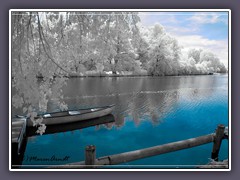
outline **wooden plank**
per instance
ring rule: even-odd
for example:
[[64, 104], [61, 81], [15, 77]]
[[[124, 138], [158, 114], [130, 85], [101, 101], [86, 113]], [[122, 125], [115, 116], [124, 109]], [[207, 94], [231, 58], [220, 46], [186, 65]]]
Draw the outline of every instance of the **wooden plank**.
[[25, 122], [21, 120], [17, 121], [13, 121], [12, 124], [13, 127], [18, 126], [22, 126]]
[[19, 126], [15, 127], [12, 127], [12, 130], [19, 130], [20, 129], [21, 131], [22, 127], [17, 127]]
[[18, 137], [12, 137], [12, 143], [16, 143], [18, 141]]
[[21, 129], [14, 130], [13, 129], [12, 134], [20, 134], [21, 130], [22, 132], [22, 127]]
[[11, 133], [12, 137], [11, 135], [12, 144], [17, 144], [11, 148], [15, 148], [17, 149], [12, 151], [19, 153], [21, 148], [22, 142], [25, 136], [26, 132], [26, 119], [21, 118], [20, 117], [18, 121], [18, 118], [14, 118], [16, 119], [12, 120], [12, 129]]
[[20, 134], [19, 133], [17, 134], [12, 134], [12, 139], [13, 139], [17, 138], [17, 140]]

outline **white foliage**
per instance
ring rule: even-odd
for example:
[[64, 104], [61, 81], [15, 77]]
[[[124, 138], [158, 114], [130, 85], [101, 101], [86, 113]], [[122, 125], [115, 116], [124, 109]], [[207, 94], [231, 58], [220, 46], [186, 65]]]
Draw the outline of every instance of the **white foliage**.
[[191, 66], [195, 66], [196, 62], [191, 56], [187, 61], [187, 63]]
[[148, 69], [149, 73], [155, 75], [171, 75], [178, 74], [178, 71], [180, 67], [179, 63], [181, 51], [176, 39], [167, 34], [164, 29], [160, 24], [155, 24], [154, 26], [147, 29], [141, 29], [141, 36], [142, 34], [144, 40], [148, 43], [149, 47], [148, 54], [149, 58]]
[[225, 72], [227, 71], [226, 68], [223, 63], [221, 63], [219, 59], [216, 55], [211, 52], [207, 50], [199, 49], [190, 49], [188, 52], [188, 57], [186, 56], [182, 56], [181, 59], [182, 69], [183, 73], [184, 71], [196, 74], [207, 74], [215, 72]]
[[62, 102], [59, 104], [59, 108], [63, 111], [64, 111], [68, 109], [68, 105], [64, 102]]
[[21, 107], [22, 106], [24, 102], [22, 97], [17, 94], [15, 94], [12, 98], [12, 105], [16, 107], [17, 108]]
[[40, 124], [40, 126], [39, 126], [37, 131], [35, 132], [38, 133], [41, 135], [44, 134], [46, 129], [46, 125], [44, 124]]
[[102, 72], [104, 68], [104, 67], [101, 63], [97, 63], [96, 66], [98, 72]]

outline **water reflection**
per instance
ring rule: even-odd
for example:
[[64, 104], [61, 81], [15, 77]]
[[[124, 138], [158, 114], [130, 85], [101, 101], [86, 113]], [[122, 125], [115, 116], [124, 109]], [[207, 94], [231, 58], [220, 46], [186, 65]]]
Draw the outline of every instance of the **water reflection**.
[[[58, 156], [71, 155], [70, 163], [84, 160], [84, 150], [87, 145], [92, 144], [96, 145], [97, 149], [97, 157], [120, 153], [149, 147], [190, 138], [212, 133], [218, 124], [228, 124], [228, 115], [227, 76], [187, 76], [185, 77], [158, 77], [120, 78], [83, 78], [69, 79], [68, 84], [64, 90], [64, 98], [71, 109], [78, 109], [91, 106], [102, 106], [112, 104], [117, 104], [113, 113], [115, 121], [86, 128], [62, 133], [39, 136], [29, 138], [25, 154], [29, 156], [36, 155], [40, 157], [50, 157], [54, 154]], [[170, 164], [174, 165], [185, 164], [190, 165], [207, 163], [210, 156], [212, 145], [211, 144], [186, 150], [131, 162], [128, 164], [145, 165], [166, 165]], [[221, 147], [222, 157], [227, 159], [228, 155], [228, 144], [226, 143]], [[26, 164], [49, 164], [49, 162], [23, 162]], [[55, 108], [54, 99], [48, 105], [49, 110]]]
[[[165, 115], [170, 112], [178, 102], [180, 97], [182, 98], [187, 97], [186, 100], [197, 101], [212, 95], [214, 92], [216, 86], [221, 86], [221, 82], [219, 85], [219, 76], [187, 76], [179, 77], [125, 77], [87, 78], [76, 78], [68, 80], [66, 88], [63, 90], [64, 94], [64, 98], [70, 109], [97, 106], [102, 106], [112, 104], [117, 105], [114, 112], [115, 120], [114, 126], [119, 127], [123, 126], [126, 119], [132, 119], [137, 127], [143, 120], [149, 119], [155, 125], [160, 124]], [[49, 110], [52, 109], [56, 109], [54, 101], [50, 101], [48, 105]]]
[[[167, 113], [170, 113], [179, 100], [179, 98], [185, 98], [186, 101], [198, 101], [204, 98], [207, 98], [213, 94], [216, 88], [226, 87], [226, 82], [225, 80], [226, 76], [183, 76], [179, 77], [120, 77], [90, 78], [72, 78], [67, 81], [67, 85], [64, 87], [63, 92], [64, 99], [70, 109], [76, 109], [97, 106], [103, 106], [111, 104], [115, 104], [116, 106], [114, 114], [116, 120], [114, 124], [115, 126], [119, 127], [123, 126], [126, 119], [132, 119], [137, 127], [142, 121], [147, 119], [152, 121], [152, 123], [156, 125], [162, 122], [162, 120]], [[51, 112], [59, 110], [57, 99], [52, 98], [48, 103], [48, 111]], [[20, 110], [14, 109], [12, 106], [13, 114], [19, 114]], [[15, 92], [13, 89], [13, 96]]]

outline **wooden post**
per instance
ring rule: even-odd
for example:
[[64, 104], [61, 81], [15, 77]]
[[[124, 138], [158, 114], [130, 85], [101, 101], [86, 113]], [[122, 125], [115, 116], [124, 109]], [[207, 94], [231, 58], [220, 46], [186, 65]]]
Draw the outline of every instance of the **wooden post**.
[[96, 157], [96, 149], [94, 145], [88, 145], [90, 146], [86, 146], [85, 151], [85, 165], [95, 165]]
[[216, 161], [218, 161], [218, 156], [222, 140], [224, 137], [224, 132], [225, 126], [221, 124], [219, 125], [218, 126], [216, 132], [216, 137], [215, 135], [213, 146], [211, 158]]

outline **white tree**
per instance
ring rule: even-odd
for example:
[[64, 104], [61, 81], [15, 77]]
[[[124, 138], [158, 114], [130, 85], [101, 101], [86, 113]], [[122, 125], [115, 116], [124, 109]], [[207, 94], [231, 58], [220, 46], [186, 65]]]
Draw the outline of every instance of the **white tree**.
[[181, 54], [181, 50], [176, 39], [167, 34], [166, 33], [163, 27], [159, 24], [155, 24], [155, 25], [147, 30], [145, 30], [142, 32], [144, 40], [149, 44], [149, 50], [148, 54], [149, 60], [148, 67], [149, 73], [153, 75], [174, 75], [178, 74], [180, 54]]
[[227, 72], [226, 68], [216, 55], [211, 52], [207, 50], [197, 49], [190, 49], [188, 52], [187, 57], [182, 58], [185, 62], [186, 63], [185, 68], [185, 70], [182, 69], [183, 75], [184, 73], [199, 74], [207, 74], [215, 72], [220, 72], [224, 73]]
[[200, 61], [200, 55], [202, 51], [202, 49], [196, 50], [198, 49], [190, 49], [188, 52], [188, 58], [192, 58], [191, 57], [196, 61], [194, 62], [199, 63]]
[[[65, 109], [66, 106], [62, 100], [61, 91], [59, 91], [64, 84], [65, 78], [54, 78], [55, 73], [67, 74], [68, 73], [55, 59], [55, 55], [51, 48], [51, 46], [48, 41], [48, 37], [44, 31], [41, 21], [43, 21], [38, 12], [12, 12], [12, 27], [11, 31], [12, 35], [11, 41], [12, 59], [12, 86], [16, 92], [12, 99], [12, 107], [21, 108], [26, 115], [32, 120], [35, 125], [39, 125], [40, 133], [43, 133], [45, 129], [45, 125], [41, 123], [41, 119], [36, 119], [37, 112], [45, 112], [47, 109], [48, 100], [51, 98], [55, 98], [59, 99], [56, 101], [61, 109]], [[37, 79], [40, 75], [44, 78], [41, 80]]]
[[13, 12], [12, 17], [12, 44], [12, 86], [16, 91], [12, 98], [12, 106], [23, 109], [23, 113], [27, 115], [36, 125], [38, 124], [43, 133], [45, 127], [40, 120], [36, 119], [37, 112], [46, 112], [49, 100], [55, 100], [60, 110], [67, 109], [67, 105], [64, 102], [61, 90], [65, 83], [65, 76], [69, 76], [73, 73], [77, 73], [91, 69], [101, 72], [109, 59], [113, 58], [114, 62], [113, 69], [131, 67], [134, 69], [138, 64], [135, 60], [135, 52], [136, 38], [138, 34], [138, 29], [136, 25], [139, 19], [136, 13], [126, 12], [99, 12], [97, 13], [89, 12]]
[[[201, 64], [205, 62], [206, 63], [207, 63], [208, 68], [209, 72], [221, 72], [222, 70], [222, 72], [226, 71], [224, 67], [226, 67], [222, 64], [224, 63], [221, 63], [219, 59], [216, 55], [209, 51], [202, 51], [200, 55], [200, 62]], [[221, 68], [221, 71], [220, 70]]]

